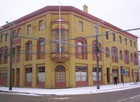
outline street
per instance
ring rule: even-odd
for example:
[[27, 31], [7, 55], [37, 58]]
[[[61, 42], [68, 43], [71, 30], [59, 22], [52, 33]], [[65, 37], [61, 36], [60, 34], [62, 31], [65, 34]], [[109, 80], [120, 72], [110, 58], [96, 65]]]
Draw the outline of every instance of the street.
[[132, 89], [121, 91], [111, 92], [95, 94], [78, 95], [69, 95], [59, 96], [53, 95], [55, 96], [50, 95], [46, 96], [34, 96], [18, 95], [10, 94], [6, 93], [4, 94], [0, 93], [0, 102], [139, 102], [140, 100], [140, 88], [134, 88], [136, 89]]

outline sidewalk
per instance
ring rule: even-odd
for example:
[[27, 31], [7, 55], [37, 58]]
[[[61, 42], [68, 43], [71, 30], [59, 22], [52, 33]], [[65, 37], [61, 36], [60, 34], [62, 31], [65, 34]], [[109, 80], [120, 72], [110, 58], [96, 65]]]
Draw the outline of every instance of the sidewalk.
[[140, 88], [140, 83], [136, 84], [132, 83], [124, 83], [124, 87], [122, 83], [117, 84], [119, 85], [110, 84], [112, 85], [100, 85], [100, 89], [96, 89], [98, 88], [96, 86], [82, 87], [73, 88], [59, 89], [47, 89], [31, 88], [19, 88], [13, 87], [11, 92], [10, 90], [9, 92], [9, 88], [7, 87], [0, 87], [0, 93], [7, 94], [16, 94], [31, 95], [71, 95], [86, 94], [90, 94], [101, 93], [106, 92], [117, 91], [130, 89], [135, 88]]

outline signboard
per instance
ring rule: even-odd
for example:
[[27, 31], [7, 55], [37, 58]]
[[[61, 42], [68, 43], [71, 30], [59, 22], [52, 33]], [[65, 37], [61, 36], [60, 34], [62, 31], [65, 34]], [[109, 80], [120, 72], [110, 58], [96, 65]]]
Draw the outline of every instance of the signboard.
[[125, 74], [125, 69], [121, 69], [121, 74]]

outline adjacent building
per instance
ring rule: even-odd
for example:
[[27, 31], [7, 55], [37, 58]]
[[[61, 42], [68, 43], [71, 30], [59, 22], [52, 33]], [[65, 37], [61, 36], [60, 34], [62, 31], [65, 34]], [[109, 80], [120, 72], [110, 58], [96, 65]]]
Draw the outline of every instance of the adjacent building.
[[[96, 85], [96, 77], [97, 73], [96, 60], [96, 45], [98, 45], [99, 51], [98, 58], [99, 56], [99, 76], [100, 84], [114, 84], [113, 80], [114, 76], [117, 76], [119, 80], [118, 81], [119, 83], [123, 82], [134, 82], [138, 74], [138, 56], [137, 39], [138, 37], [127, 32], [125, 32], [121, 29], [88, 13], [88, 7], [84, 4], [83, 11], [71, 6], [48, 6], [38, 10], [34, 12], [24, 16], [12, 22], [16, 24], [16, 25], [7, 24], [3, 26], [3, 30], [0, 31], [0, 86], [7, 86], [9, 82], [9, 46], [10, 34], [12, 34], [12, 70], [13, 86], [18, 87], [28, 87], [55, 88], [67, 88], [72, 87], [91, 86]], [[125, 69], [125, 74], [121, 74], [121, 69]], [[96, 36], [98, 33], [98, 44], [96, 41]]]

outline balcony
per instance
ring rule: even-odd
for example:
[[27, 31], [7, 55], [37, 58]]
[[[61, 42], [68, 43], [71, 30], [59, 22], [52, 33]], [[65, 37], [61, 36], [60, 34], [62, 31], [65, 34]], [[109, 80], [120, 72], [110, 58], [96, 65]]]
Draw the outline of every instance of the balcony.
[[52, 52], [51, 55], [51, 59], [58, 62], [64, 62], [68, 60], [69, 60], [69, 56], [68, 52], [61, 52], [63, 53], [56, 52]]

